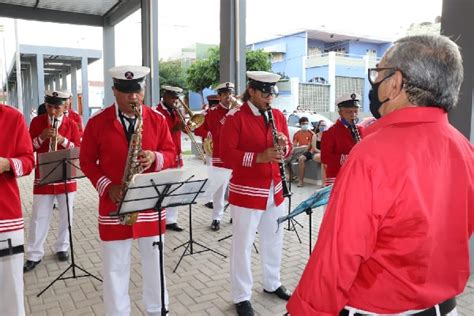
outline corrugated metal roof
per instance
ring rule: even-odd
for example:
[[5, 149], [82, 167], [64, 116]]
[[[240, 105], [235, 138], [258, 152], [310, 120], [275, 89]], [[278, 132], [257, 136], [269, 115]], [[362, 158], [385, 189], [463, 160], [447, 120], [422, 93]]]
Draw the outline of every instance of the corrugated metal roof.
[[28, 7], [33, 8], [62, 11], [65, 12], [70, 12], [88, 14], [102, 16], [104, 15], [117, 4], [122, 1], [118, 0], [63, 0], [59, 1], [55, 0], [0, 0], [0, 3], [8, 4], [11, 5]]

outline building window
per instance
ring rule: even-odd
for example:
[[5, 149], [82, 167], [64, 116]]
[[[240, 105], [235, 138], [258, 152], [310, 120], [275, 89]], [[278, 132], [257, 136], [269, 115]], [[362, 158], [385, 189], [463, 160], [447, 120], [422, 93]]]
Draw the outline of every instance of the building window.
[[273, 63], [280, 62], [284, 61], [284, 53], [275, 52], [271, 54], [271, 62]]
[[318, 47], [309, 47], [308, 50], [308, 56], [320, 56], [321, 54], [321, 49]]
[[366, 51], [366, 55], [370, 56], [371, 57], [377, 57], [377, 50], [373, 49], [367, 49]]
[[327, 49], [323, 52], [329, 53], [327, 52], [336, 52], [336, 55], [339, 56], [343, 56], [347, 53], [346, 52], [345, 48], [337, 48], [333, 49]]

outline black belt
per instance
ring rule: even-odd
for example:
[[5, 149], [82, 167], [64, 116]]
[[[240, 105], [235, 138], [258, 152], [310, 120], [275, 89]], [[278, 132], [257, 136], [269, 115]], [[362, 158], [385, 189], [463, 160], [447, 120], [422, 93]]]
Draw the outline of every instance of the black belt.
[[[456, 306], [456, 300], [457, 299], [453, 298], [445, 301], [439, 304], [438, 304], [440, 312], [440, 315], [446, 315], [453, 310]], [[437, 315], [435, 306], [433, 306], [420, 312], [414, 314], [410, 314], [410, 316], [435, 316]], [[343, 309], [339, 314], [339, 316], [347, 316], [349, 315], [349, 311], [347, 309]], [[365, 316], [370, 314], [354, 313], [354, 316]]]
[[0, 257], [10, 256], [13, 255], [21, 253], [24, 253], [24, 246], [22, 245], [18, 245], [20, 246], [16, 246], [7, 248], [0, 250]]

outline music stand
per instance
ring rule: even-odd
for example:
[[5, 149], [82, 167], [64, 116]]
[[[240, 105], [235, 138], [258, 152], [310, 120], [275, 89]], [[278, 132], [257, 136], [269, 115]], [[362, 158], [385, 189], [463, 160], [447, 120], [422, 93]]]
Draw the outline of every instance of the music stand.
[[[118, 216], [152, 209], [158, 213], [158, 223], [159, 241], [152, 244], [152, 246], [158, 246], [159, 253], [160, 267], [161, 307], [161, 315], [166, 315], [165, 298], [164, 271], [164, 252], [162, 237], [162, 214], [161, 210], [166, 207], [189, 205], [190, 209], [190, 224], [191, 226], [191, 205], [195, 203], [195, 199], [202, 192], [207, 179], [197, 180], [191, 180], [194, 176], [181, 180], [186, 173], [184, 169], [169, 169], [158, 173], [139, 174], [134, 176], [125, 193], [124, 198], [120, 204], [117, 212], [110, 215]], [[197, 243], [192, 238], [192, 227], [190, 226], [190, 244]], [[189, 243], [178, 264], [179, 265], [189, 246]]]
[[[57, 281], [59, 280], [74, 279], [82, 277], [87, 277], [91, 276], [101, 282], [102, 280], [79, 266], [75, 262], [71, 223], [68, 194], [67, 189], [67, 181], [69, 180], [83, 178], [84, 175], [78, 165], [79, 159], [79, 148], [74, 148], [45, 153], [40, 153], [38, 156], [38, 161], [40, 184], [62, 183], [64, 184], [66, 201], [68, 226], [69, 237], [71, 257], [71, 263], [65, 271], [64, 271], [36, 296], [39, 297]], [[72, 268], [72, 277], [64, 277], [62, 276]], [[76, 269], [78, 269], [85, 273], [84, 275], [76, 275]]]
[[[289, 172], [289, 176], [290, 180], [289, 183], [289, 190], [291, 191], [292, 184], [293, 178], [293, 174], [292, 165], [297, 161], [299, 156], [305, 151], [307, 147], [296, 147], [298, 148], [294, 148], [292, 153], [290, 157], [285, 161], [287, 166], [288, 166]], [[296, 225], [298, 225], [302, 228], [304, 228], [304, 226], [295, 219], [293, 217], [289, 217], [287, 223], [288, 224], [286, 230], [290, 231], [294, 231], [297, 237], [300, 244], [302, 243], [301, 239], [298, 232]], [[292, 195], [288, 196], [288, 215], [290, 214], [291, 210]]]

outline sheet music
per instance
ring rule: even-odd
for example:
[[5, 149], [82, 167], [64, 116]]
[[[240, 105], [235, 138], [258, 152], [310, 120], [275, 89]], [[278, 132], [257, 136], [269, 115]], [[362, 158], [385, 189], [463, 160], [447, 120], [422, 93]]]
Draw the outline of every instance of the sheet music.
[[40, 180], [40, 184], [45, 184], [63, 181], [63, 172], [62, 161], [66, 160], [66, 179], [75, 179], [84, 177], [84, 175], [80, 168], [79, 159], [80, 147], [76, 147], [71, 149], [65, 149], [52, 152], [47, 152], [38, 154], [38, 164]]
[[[167, 169], [163, 171], [154, 173], [140, 174], [135, 175], [130, 183], [120, 210], [121, 214], [150, 209], [154, 208], [160, 194], [162, 194], [166, 184], [170, 184], [170, 189], [162, 203], [162, 207], [171, 206], [175, 204], [183, 205], [192, 203], [202, 186], [207, 177], [198, 179], [194, 176], [189, 168], [180, 168], [178, 169]], [[151, 179], [157, 187], [159, 193], [153, 188]]]

